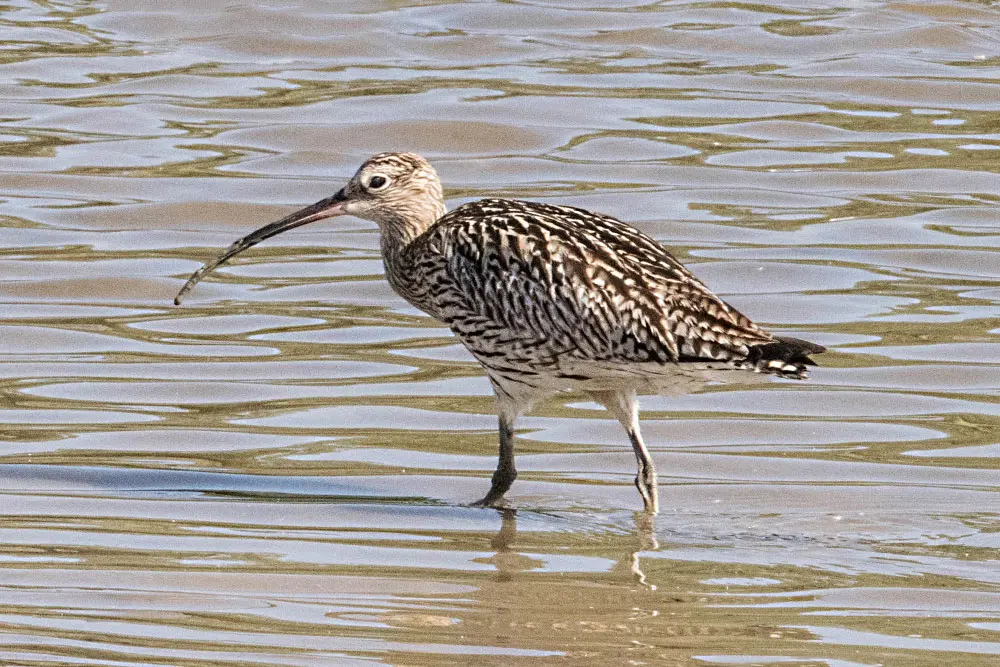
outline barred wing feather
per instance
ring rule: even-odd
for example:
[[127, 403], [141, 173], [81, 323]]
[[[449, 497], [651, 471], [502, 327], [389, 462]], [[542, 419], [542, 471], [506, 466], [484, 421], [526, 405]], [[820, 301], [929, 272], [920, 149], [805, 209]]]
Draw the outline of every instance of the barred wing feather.
[[770, 342], [774, 338], [716, 296], [652, 238], [616, 219], [575, 208], [512, 200], [488, 199], [464, 205], [443, 217], [410, 248], [412, 268], [422, 274], [428, 312], [448, 323], [467, 344], [474, 338], [474, 352], [504, 354], [504, 347], [532, 347], [537, 353], [598, 361], [659, 362], [698, 360], [735, 361], [746, 359], [752, 345]]

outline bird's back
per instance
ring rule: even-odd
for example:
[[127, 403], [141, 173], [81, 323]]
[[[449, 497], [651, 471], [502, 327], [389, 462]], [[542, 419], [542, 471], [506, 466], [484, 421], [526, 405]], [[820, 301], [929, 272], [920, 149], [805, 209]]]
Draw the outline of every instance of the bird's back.
[[720, 362], [793, 376], [802, 375], [808, 354], [822, 351], [821, 347], [794, 339], [776, 339], [716, 296], [650, 236], [614, 218], [571, 207], [502, 199], [486, 199], [466, 204], [445, 215], [406, 248], [390, 279], [401, 294], [415, 305], [449, 325], [482, 362], [541, 371], [584, 362], [627, 364], [683, 362]]

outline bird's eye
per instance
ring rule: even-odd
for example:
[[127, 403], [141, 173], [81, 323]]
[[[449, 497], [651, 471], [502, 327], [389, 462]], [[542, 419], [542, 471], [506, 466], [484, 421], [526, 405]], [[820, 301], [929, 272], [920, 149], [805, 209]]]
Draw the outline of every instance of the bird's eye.
[[368, 183], [368, 189], [373, 190], [377, 190], [382, 188], [388, 183], [388, 179], [385, 177], [380, 175], [372, 176]]

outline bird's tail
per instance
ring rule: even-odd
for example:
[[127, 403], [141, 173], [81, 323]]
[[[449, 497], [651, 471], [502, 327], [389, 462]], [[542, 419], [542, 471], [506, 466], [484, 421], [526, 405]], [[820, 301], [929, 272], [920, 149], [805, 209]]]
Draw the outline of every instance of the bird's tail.
[[783, 377], [795, 379], [804, 379], [808, 377], [807, 366], [817, 365], [808, 355], [826, 352], [826, 347], [796, 338], [775, 336], [773, 341], [749, 347], [748, 355], [743, 363], [744, 367], [762, 373], [774, 374]]

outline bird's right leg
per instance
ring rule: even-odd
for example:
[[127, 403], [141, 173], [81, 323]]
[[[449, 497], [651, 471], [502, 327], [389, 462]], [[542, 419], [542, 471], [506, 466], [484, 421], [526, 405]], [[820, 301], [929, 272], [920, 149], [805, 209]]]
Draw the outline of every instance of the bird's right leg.
[[635, 484], [644, 502], [645, 510], [651, 514], [658, 514], [658, 482], [655, 466], [641, 435], [638, 416], [638, 405], [635, 392], [631, 390], [601, 390], [599, 391], [587, 391], [589, 395], [613, 414], [626, 430], [633, 448], [638, 467]]

